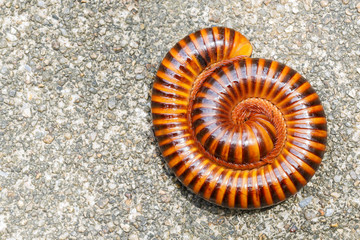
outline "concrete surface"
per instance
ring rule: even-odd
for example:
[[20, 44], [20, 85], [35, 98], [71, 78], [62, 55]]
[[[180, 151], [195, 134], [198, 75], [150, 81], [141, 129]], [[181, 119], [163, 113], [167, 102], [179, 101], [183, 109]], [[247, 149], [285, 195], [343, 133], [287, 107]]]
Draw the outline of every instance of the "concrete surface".
[[[0, 239], [248, 239], [360, 239], [360, 233], [360, 95], [360, 1], [269, 0], [261, 1], [176, 1], [56, 1], [0, 0]], [[328, 149], [322, 165], [310, 183], [294, 197], [272, 208], [259, 211], [237, 211], [224, 209], [207, 203], [187, 191], [165, 167], [151, 132], [150, 91], [158, 65], [171, 46], [190, 32], [214, 25], [232, 27], [249, 38], [254, 47], [253, 56], [273, 59], [287, 64], [303, 74], [319, 93], [327, 114], [329, 131]]]

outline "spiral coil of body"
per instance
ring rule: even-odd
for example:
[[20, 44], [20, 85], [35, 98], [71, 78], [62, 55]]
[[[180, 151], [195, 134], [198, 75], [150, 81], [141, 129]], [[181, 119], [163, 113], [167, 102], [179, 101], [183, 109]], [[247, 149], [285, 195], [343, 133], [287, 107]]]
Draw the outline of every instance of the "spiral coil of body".
[[286, 65], [271, 60], [250, 58], [252, 48], [248, 40], [239, 33], [229, 28], [213, 27], [193, 33], [181, 40], [170, 50], [161, 63], [153, 86], [152, 99], [152, 111], [154, 131], [164, 158], [179, 180], [192, 191], [205, 199], [225, 207], [247, 209], [270, 206], [284, 200], [298, 191], [309, 181], [317, 169], [324, 154], [327, 134], [325, 113], [317, 94], [308, 82], [298, 73]]

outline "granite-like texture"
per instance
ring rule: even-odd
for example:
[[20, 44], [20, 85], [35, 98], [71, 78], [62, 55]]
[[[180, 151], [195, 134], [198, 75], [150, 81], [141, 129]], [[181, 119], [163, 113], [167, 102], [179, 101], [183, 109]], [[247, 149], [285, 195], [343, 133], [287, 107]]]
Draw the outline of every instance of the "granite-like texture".
[[[261, 1], [179, 1], [93, 1], [87, 0], [51, 1], [0, 0], [0, 239], [279, 239], [360, 239], [360, 1], [269, 0]], [[168, 50], [180, 39], [193, 31], [214, 25], [232, 27], [247, 37], [254, 47], [253, 56], [272, 59], [285, 63], [304, 75], [317, 91], [323, 103], [328, 119], [328, 149], [321, 166], [312, 181], [295, 196], [275, 207], [259, 211], [242, 211], [228, 210], [209, 204], [187, 191], [165, 167], [151, 130], [150, 93], [157, 67]]]

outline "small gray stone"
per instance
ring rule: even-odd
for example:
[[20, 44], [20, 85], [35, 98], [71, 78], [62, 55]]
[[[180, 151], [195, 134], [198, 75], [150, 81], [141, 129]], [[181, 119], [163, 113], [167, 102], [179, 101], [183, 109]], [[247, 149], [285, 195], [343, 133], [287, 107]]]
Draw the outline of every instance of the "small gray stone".
[[89, 92], [94, 94], [98, 92], [97, 91], [95, 88], [91, 87], [89, 88]]
[[325, 211], [325, 216], [328, 217], [332, 216], [335, 210], [331, 208], [327, 208]]
[[60, 48], [60, 43], [57, 41], [53, 41], [52, 44], [52, 48], [55, 50], [59, 50]]
[[62, 36], [67, 37], [68, 35], [67, 30], [63, 28], [60, 28], [60, 29]]
[[337, 183], [339, 183], [341, 180], [342, 176], [341, 175], [337, 175], [334, 177], [334, 181]]
[[26, 71], [31, 72], [32, 70], [32, 69], [29, 65], [25, 64], [25, 69]]
[[37, 110], [40, 112], [44, 112], [47, 108], [46, 105], [40, 105]]
[[91, 132], [89, 136], [91, 141], [93, 142], [93, 140], [94, 142], [97, 136], [97, 132], [93, 131], [95, 132]]
[[7, 41], [6, 43], [5, 39], [0, 39], [0, 49], [6, 48], [7, 46]]
[[144, 75], [138, 74], [136, 76], [136, 80], [140, 80], [145, 78]]
[[22, 115], [27, 118], [33, 117], [32, 116], [32, 112], [30, 104], [27, 104], [27, 103], [23, 105], [22, 110]]
[[6, 172], [4, 172], [0, 170], [0, 177], [2, 177], [7, 178], [9, 174]]
[[265, 227], [265, 223], [260, 223], [260, 224], [256, 226], [256, 228], [259, 232], [260, 231], [264, 230], [266, 226]]
[[137, 74], [139, 74], [143, 72], [144, 71], [144, 67], [140, 66], [139, 66], [137, 67], [136, 67], [134, 72]]
[[1, 129], [5, 129], [9, 124], [9, 122], [7, 121], [0, 121], [0, 127]]
[[96, 205], [100, 208], [102, 209], [108, 204], [109, 200], [108, 198], [102, 198], [96, 202]]
[[304, 215], [307, 220], [310, 220], [316, 217], [317, 214], [315, 210], [309, 209], [307, 211], [306, 209]]
[[37, 5], [42, 8], [46, 7], [45, 6], [45, 2], [43, 1], [38, 1], [38, 4]]
[[314, 197], [310, 196], [300, 201], [299, 204], [300, 207], [303, 208], [310, 204], [313, 198]]
[[15, 97], [16, 95], [16, 90], [10, 90], [9, 93], [10, 98], [11, 97]]
[[116, 97], [110, 97], [108, 101], [108, 107], [111, 111], [112, 110], [116, 107], [117, 102]]
[[355, 180], [358, 178], [358, 177], [355, 171], [353, 170], [351, 170], [349, 174], [352, 179]]
[[[3, 66], [0, 71], [2, 74], [6, 74], [8, 71], [7, 67], [5, 66]], [[360, 70], [359, 69], [359, 71], [360, 71]]]
[[351, 89], [348, 93], [348, 94], [351, 98], [355, 98], [356, 96], [356, 91], [357, 93], [356, 89]]

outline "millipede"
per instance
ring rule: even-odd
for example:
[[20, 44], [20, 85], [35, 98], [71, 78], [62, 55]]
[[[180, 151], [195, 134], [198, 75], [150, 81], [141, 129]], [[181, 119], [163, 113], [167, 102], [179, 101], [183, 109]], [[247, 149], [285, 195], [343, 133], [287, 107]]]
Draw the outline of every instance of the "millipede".
[[311, 179], [321, 162], [326, 148], [327, 126], [325, 114], [318, 95], [307, 80], [297, 72], [289, 67], [276, 61], [258, 58], [251, 58], [252, 47], [249, 41], [241, 34], [233, 29], [222, 27], [212, 27], [195, 32], [187, 36], [177, 43], [166, 55], [159, 66], [152, 89], [151, 107], [154, 133], [166, 163], [183, 185], [197, 195], [208, 201], [224, 207], [243, 209], [254, 209], [266, 207], [279, 203], [298, 192]]

